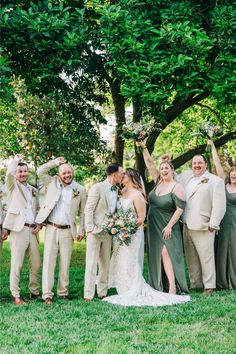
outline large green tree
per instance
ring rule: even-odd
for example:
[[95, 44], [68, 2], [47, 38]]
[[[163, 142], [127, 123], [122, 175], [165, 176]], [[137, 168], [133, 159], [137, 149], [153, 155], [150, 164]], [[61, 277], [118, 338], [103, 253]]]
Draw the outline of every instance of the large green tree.
[[1, 98], [1, 149], [3, 154], [11, 154], [15, 151], [23, 150], [33, 160], [36, 165], [45, 159], [57, 155], [66, 154], [67, 158], [73, 163], [85, 166], [94, 166], [95, 152], [99, 153], [104, 152], [105, 144], [100, 138], [98, 125], [105, 122], [98, 105], [105, 103], [105, 98], [97, 88], [99, 84], [95, 75], [89, 76], [85, 69], [85, 47], [88, 46], [85, 34], [86, 26], [83, 25], [83, 18], [84, 10], [79, 7], [75, 10], [67, 7], [62, 4], [45, 1], [36, 4], [25, 1], [20, 1], [13, 4], [5, 2], [6, 7], [2, 9], [2, 38], [3, 54], [8, 56], [11, 70], [14, 75], [24, 79], [24, 85], [19, 88], [19, 79], [13, 80], [13, 97], [7, 99]]
[[[236, 25], [235, 19], [236, 11], [231, 1], [224, 1], [210, 2], [190, 0], [186, 1], [141, 1], [121, 0], [100, 7], [101, 21], [106, 47], [118, 72], [122, 77], [121, 93], [127, 98], [131, 99], [134, 105], [134, 120], [136, 121], [149, 114], [162, 124], [163, 130], [187, 109], [197, 104], [208, 97], [217, 99], [222, 105], [235, 103], [236, 98], [235, 53], [236, 39], [235, 35]], [[161, 132], [154, 131], [147, 141], [148, 148], [152, 152], [157, 138]], [[144, 165], [141, 156], [137, 154], [137, 166], [143, 173]]]
[[[11, 66], [14, 72], [24, 77], [28, 87], [42, 94], [52, 92], [63, 93], [67, 91], [68, 85], [60, 74], [64, 72], [69, 76], [72, 84], [83, 97], [85, 102], [91, 101], [104, 104], [104, 95], [110, 92], [114, 106], [117, 123], [115, 142], [115, 158], [122, 162], [123, 157], [124, 143], [120, 137], [120, 133], [125, 120], [125, 101], [132, 103], [134, 121], [138, 121], [148, 114], [161, 122], [163, 130], [178, 117], [184, 120], [183, 112], [208, 97], [213, 97], [225, 104], [235, 103], [235, 83], [233, 73], [235, 58], [233, 54], [236, 39], [233, 35], [235, 28], [235, 9], [230, 5], [230, 1], [207, 2], [190, 0], [186, 1], [132, 1], [128, 0], [114, 1], [47, 1], [39, 2], [18, 1], [14, 6], [4, 1], [2, 28], [4, 53], [7, 53], [12, 62]], [[159, 132], [155, 131], [148, 139], [148, 147], [152, 153]], [[136, 155], [136, 165], [144, 174], [144, 166], [141, 155]]]

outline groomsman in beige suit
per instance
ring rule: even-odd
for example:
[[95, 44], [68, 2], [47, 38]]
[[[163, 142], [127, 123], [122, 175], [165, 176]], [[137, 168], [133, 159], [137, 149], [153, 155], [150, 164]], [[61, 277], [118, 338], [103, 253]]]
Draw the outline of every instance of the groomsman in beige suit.
[[8, 231], [4, 229], [3, 228], [3, 223], [6, 213], [6, 207], [5, 198], [4, 193], [5, 195], [5, 189], [3, 185], [4, 184], [0, 184], [0, 259], [1, 261], [2, 253], [3, 240], [7, 240], [8, 238]]
[[95, 286], [98, 266], [99, 270], [97, 281], [97, 292], [99, 298], [103, 298], [106, 296], [108, 288], [108, 283], [109, 267], [111, 252], [112, 240], [111, 236], [102, 232], [102, 225], [107, 214], [114, 214], [116, 207], [118, 193], [116, 185], [121, 183], [123, 175], [123, 170], [120, 164], [114, 163], [107, 166], [107, 178], [104, 182], [97, 183], [90, 189], [85, 209], [85, 226], [87, 235], [86, 248], [86, 267], [85, 274], [84, 297], [85, 301], [90, 301], [94, 298], [95, 292]]
[[8, 230], [11, 254], [10, 288], [12, 294], [13, 302], [18, 305], [26, 304], [21, 298], [19, 284], [20, 276], [20, 272], [23, 264], [25, 253], [26, 253], [29, 261], [30, 269], [30, 279], [29, 283], [30, 297], [32, 299], [39, 297], [39, 281], [40, 263], [39, 242], [35, 222], [36, 214], [39, 206], [37, 189], [31, 186], [27, 183], [28, 177], [28, 167], [26, 163], [21, 162], [22, 156], [17, 154], [14, 159], [9, 164], [6, 175], [6, 189], [8, 196], [8, 209], [4, 220], [3, 227], [4, 229]]
[[224, 181], [218, 177], [212, 174], [207, 171], [207, 162], [204, 156], [200, 155], [195, 155], [192, 161], [192, 171], [183, 172], [179, 177], [179, 181], [185, 186], [186, 200], [186, 208], [183, 216], [183, 220], [185, 224], [184, 229], [184, 243], [185, 251], [190, 277], [190, 282], [191, 288], [200, 288], [204, 287], [204, 294], [211, 294], [214, 290], [216, 286], [215, 261], [214, 254], [214, 248], [215, 232], [219, 229], [219, 225], [224, 215], [226, 208], [226, 202]]
[[[68, 294], [69, 280], [69, 270], [74, 239], [75, 240], [81, 241], [84, 235], [84, 209], [86, 201], [86, 189], [73, 180], [73, 168], [67, 163], [63, 157], [59, 157], [46, 163], [37, 169], [37, 173], [41, 182], [44, 184], [46, 191], [45, 199], [36, 218], [36, 222], [39, 229], [41, 224], [45, 222], [46, 226], [44, 245], [44, 252], [43, 267], [42, 284], [43, 298], [47, 306], [52, 303], [53, 294], [52, 289], [54, 285], [54, 274], [57, 256], [59, 253], [59, 273], [57, 289], [57, 296], [62, 299], [69, 300]], [[80, 209], [80, 224], [78, 234], [76, 228], [76, 217]], [[52, 177], [47, 172], [58, 166], [58, 174]]]
[[2, 252], [2, 245], [3, 239], [6, 239], [7, 238], [7, 234], [6, 237], [4, 236], [3, 231], [3, 200], [2, 202], [3, 198], [3, 186], [4, 185], [0, 184], [0, 258], [1, 260]]

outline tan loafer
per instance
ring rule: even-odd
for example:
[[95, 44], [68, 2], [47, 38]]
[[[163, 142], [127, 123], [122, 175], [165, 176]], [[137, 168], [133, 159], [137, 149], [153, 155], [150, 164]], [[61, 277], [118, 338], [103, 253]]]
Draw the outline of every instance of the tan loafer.
[[215, 291], [215, 289], [211, 288], [207, 289], [204, 289], [203, 294], [206, 295], [212, 295]]
[[15, 305], [25, 305], [26, 303], [27, 302], [23, 301], [23, 299], [19, 297], [12, 297], [12, 300]]
[[48, 297], [48, 298], [45, 299], [45, 305], [47, 305], [47, 306], [52, 304], [52, 299]]
[[29, 297], [30, 300], [34, 300], [42, 298], [40, 297], [42, 296], [38, 294], [34, 294], [30, 292]]
[[70, 296], [58, 296], [58, 299], [67, 301], [71, 301], [72, 300], [68, 297]]

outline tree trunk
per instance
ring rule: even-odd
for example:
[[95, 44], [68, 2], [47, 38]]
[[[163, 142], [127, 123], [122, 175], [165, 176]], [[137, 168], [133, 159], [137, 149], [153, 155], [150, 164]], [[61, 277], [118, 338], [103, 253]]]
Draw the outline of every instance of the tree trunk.
[[[140, 173], [143, 179], [143, 180], [145, 184], [145, 172], [146, 168], [145, 163], [143, 158], [142, 153], [137, 147], [135, 143], [134, 142], [135, 156], [135, 167]], [[133, 102], [133, 122], [136, 123], [141, 121], [142, 115], [142, 110], [140, 102], [137, 100]]]
[[120, 136], [122, 132], [122, 128], [126, 121], [125, 116], [125, 98], [121, 95], [120, 88], [120, 83], [118, 79], [114, 79], [114, 80], [109, 82], [111, 90], [112, 98], [114, 106], [115, 112], [116, 123], [115, 138], [115, 142], [113, 154], [113, 161], [118, 163], [123, 164], [124, 150], [124, 141]]

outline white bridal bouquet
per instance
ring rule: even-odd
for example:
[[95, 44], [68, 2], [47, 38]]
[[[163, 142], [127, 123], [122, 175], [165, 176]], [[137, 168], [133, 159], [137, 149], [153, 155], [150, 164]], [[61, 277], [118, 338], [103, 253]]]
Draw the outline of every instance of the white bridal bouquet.
[[119, 208], [117, 212], [112, 215], [107, 215], [107, 217], [103, 225], [103, 231], [110, 234], [112, 236], [118, 241], [120, 245], [129, 245], [131, 242], [134, 235], [138, 229], [139, 226], [137, 224], [137, 218], [134, 212], [131, 208], [127, 209]]

